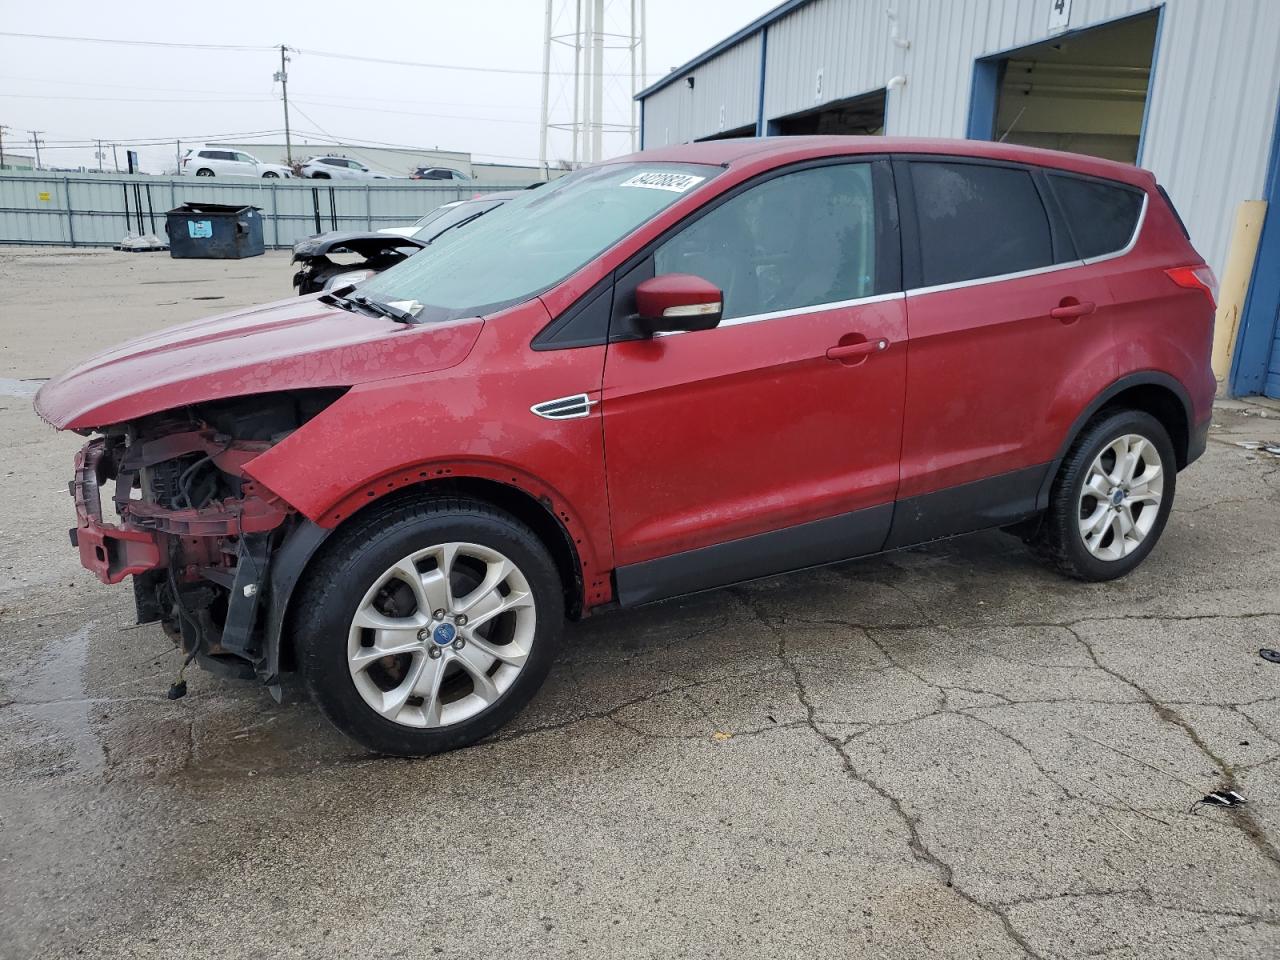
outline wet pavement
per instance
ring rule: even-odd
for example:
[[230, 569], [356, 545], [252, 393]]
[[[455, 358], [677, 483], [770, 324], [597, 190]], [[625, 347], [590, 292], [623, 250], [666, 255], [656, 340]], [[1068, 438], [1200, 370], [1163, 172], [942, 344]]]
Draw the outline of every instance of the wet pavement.
[[[1280, 953], [1280, 667], [1260, 659], [1258, 648], [1280, 646], [1280, 458], [1239, 444], [1280, 439], [1280, 408], [1229, 402], [1218, 409], [1207, 455], [1183, 476], [1163, 543], [1133, 576], [1108, 586], [1069, 583], [1036, 564], [1017, 541], [994, 532], [592, 620], [572, 628], [546, 687], [515, 724], [475, 748], [423, 761], [379, 760], [339, 737], [292, 684], [279, 706], [261, 688], [192, 670], [185, 700], [164, 698], [179, 661], [157, 627], [133, 627], [130, 591], [102, 586], [78, 565], [65, 536], [73, 516], [65, 485], [78, 438], [56, 435], [31, 413], [28, 391], [0, 389], [0, 531], [0, 957], [853, 957], [1273, 957]], [[161, 255], [1, 252], [0, 375], [27, 384], [119, 338], [223, 305], [170, 303], [174, 287], [226, 296], [228, 306], [287, 293], [288, 265], [281, 255], [227, 264], [172, 261]], [[104, 302], [80, 312], [83, 330], [48, 298], [52, 289], [100, 288]], [[1214, 787], [1233, 787], [1251, 801], [1239, 810], [1189, 807]]]

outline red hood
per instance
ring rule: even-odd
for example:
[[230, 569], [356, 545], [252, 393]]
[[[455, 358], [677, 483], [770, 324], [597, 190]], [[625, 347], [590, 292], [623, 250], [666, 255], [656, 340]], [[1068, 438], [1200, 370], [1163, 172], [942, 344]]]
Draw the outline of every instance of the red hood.
[[192, 403], [280, 390], [342, 386], [447, 368], [463, 360], [474, 345], [483, 323], [476, 319], [412, 326], [331, 307], [309, 297], [295, 298], [172, 327], [126, 343], [86, 361], [44, 385], [34, 399], [40, 417], [59, 429], [84, 429], [109, 425]]

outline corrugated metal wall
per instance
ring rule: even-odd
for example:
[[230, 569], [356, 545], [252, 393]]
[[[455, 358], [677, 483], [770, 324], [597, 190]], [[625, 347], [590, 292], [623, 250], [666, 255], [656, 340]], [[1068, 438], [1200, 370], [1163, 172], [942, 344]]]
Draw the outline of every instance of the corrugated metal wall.
[[[1280, 82], [1280, 0], [1071, 0], [1069, 29], [1078, 30], [1157, 8], [1163, 10], [1140, 163], [1155, 172], [1176, 203], [1199, 249], [1220, 273], [1235, 207], [1241, 200], [1261, 197]], [[896, 73], [907, 76], [906, 85], [888, 94], [886, 133], [901, 136], [963, 137], [967, 131], [974, 61], [1049, 39], [1050, 0], [878, 0], [815, 0], [768, 25], [765, 120], [883, 87]], [[698, 83], [692, 92], [680, 81], [654, 93], [645, 102], [645, 144], [651, 146], [697, 139], [717, 132], [720, 87], [703, 83], [703, 76], [731, 78], [754, 96], [758, 81], [758, 33], [693, 71]], [[887, 6], [897, 9], [899, 36], [911, 44], [906, 50], [892, 43]], [[823, 70], [821, 95], [817, 93], [817, 70]]]
[[[714, 60], [680, 76], [677, 81], [647, 99], [644, 105], [644, 143], [647, 148], [697, 139], [749, 125], [754, 127], [758, 108], [760, 52], [760, 35], [755, 35], [729, 49]], [[694, 75], [696, 87], [689, 89], [685, 79]]]
[[879, 89], [893, 74], [893, 46], [889, 41], [889, 26], [882, 3], [872, 0], [818, 0], [799, 9], [770, 26], [767, 44], [765, 120], [811, 109], [824, 103]]
[[[164, 235], [165, 212], [183, 203], [197, 201], [257, 206], [263, 210], [265, 243], [270, 247], [288, 247], [301, 238], [332, 229], [369, 230], [395, 225], [407, 225], [442, 204], [472, 196], [477, 191], [474, 183], [456, 187], [418, 182], [347, 184], [301, 180], [268, 180], [80, 174], [7, 173], [0, 177], [0, 243], [107, 246], [119, 243], [130, 231]], [[484, 190], [520, 189], [486, 184]]]

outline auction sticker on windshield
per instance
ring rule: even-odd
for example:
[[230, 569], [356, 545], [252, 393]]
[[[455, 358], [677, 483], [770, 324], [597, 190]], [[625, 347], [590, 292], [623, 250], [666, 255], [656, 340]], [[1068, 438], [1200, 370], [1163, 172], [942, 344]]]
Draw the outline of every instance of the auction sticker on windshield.
[[707, 178], [691, 174], [664, 172], [644, 172], [636, 175], [619, 185], [625, 187], [637, 187], [663, 190], [680, 193], [686, 192]]

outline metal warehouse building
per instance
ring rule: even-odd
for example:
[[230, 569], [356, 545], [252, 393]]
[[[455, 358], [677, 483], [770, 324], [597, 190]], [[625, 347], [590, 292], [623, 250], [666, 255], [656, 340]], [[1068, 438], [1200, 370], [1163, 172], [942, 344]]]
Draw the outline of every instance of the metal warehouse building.
[[887, 0], [789, 0], [639, 93], [643, 147], [724, 137], [829, 133], [988, 139], [1088, 153], [1151, 168], [1171, 196], [1198, 246], [1221, 280], [1239, 276], [1237, 301], [1225, 283], [1218, 327], [1237, 331], [1222, 352], [1231, 393], [1280, 396], [1280, 127], [1280, 0]]

